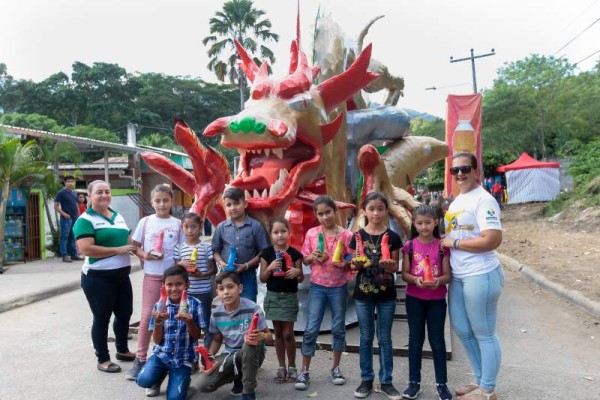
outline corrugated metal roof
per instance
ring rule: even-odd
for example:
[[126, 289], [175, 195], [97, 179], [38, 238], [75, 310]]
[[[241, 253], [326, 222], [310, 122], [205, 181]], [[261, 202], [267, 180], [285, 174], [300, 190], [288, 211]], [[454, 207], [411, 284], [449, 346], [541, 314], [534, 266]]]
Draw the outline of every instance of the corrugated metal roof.
[[118, 151], [130, 153], [141, 153], [147, 151], [151, 151], [167, 155], [178, 155], [188, 157], [187, 154], [177, 151], [149, 146], [140, 145], [132, 146], [93, 139], [46, 131], [30, 129], [7, 125], [0, 124], [0, 128], [4, 128], [9, 133], [15, 135], [22, 135], [41, 138], [46, 137], [53, 140], [74, 143], [79, 149], [97, 149], [101, 151]]

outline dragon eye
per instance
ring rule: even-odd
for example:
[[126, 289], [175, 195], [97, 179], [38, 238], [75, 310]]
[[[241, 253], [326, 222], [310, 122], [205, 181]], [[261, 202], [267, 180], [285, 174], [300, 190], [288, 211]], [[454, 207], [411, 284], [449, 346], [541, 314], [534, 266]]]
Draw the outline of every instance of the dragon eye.
[[290, 108], [296, 111], [307, 111], [312, 105], [312, 97], [306, 93], [298, 95], [291, 99], [287, 101]]

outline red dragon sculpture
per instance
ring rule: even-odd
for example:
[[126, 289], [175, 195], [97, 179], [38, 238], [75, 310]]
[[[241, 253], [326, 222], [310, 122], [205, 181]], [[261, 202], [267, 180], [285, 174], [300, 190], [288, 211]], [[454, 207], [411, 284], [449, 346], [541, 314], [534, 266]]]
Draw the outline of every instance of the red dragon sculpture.
[[[279, 81], [268, 77], [266, 61], [259, 68], [239, 43], [235, 42], [241, 60], [240, 66], [252, 84], [249, 99], [244, 110], [237, 115], [220, 118], [208, 125], [204, 131], [204, 136], [222, 135], [221, 143], [224, 147], [237, 149], [240, 153], [239, 172], [229, 183], [229, 166], [223, 156], [211, 148], [202, 146], [195, 134], [183, 121], [177, 121], [175, 128], [175, 139], [190, 156], [194, 170], [193, 175], [162, 156], [152, 153], [141, 154], [149, 166], [170, 179], [185, 192], [195, 197], [191, 210], [205, 216], [215, 225], [226, 218], [220, 196], [228, 183], [245, 191], [248, 203], [247, 212], [265, 225], [275, 216], [283, 216], [293, 202], [297, 202], [288, 215], [292, 226], [292, 244], [301, 245], [305, 230], [314, 222], [311, 217], [305, 218], [301, 205], [311, 203], [316, 195], [325, 193], [325, 157], [322, 149], [337, 133], [344, 121], [343, 111], [328, 120], [329, 113], [379, 76], [367, 71], [371, 55], [371, 45], [367, 46], [346, 71], [322, 82], [317, 87], [313, 82], [320, 68], [308, 65], [305, 53], [299, 49], [299, 37], [292, 42], [289, 74]], [[342, 208], [354, 208], [351, 204], [339, 203]]]

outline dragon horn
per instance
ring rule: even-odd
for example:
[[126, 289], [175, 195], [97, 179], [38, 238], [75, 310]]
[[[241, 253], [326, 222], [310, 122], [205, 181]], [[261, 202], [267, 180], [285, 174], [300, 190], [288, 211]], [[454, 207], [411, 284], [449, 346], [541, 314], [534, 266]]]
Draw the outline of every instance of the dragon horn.
[[255, 78], [255, 75], [259, 69], [255, 62], [251, 59], [246, 51], [242, 45], [238, 40], [234, 40], [235, 46], [241, 59], [239, 63], [240, 67], [249, 80], [253, 82]]
[[367, 70], [371, 58], [372, 44], [369, 44], [361, 53], [351, 66], [341, 74], [333, 77], [319, 84], [317, 88], [321, 95], [326, 112], [329, 112], [339, 104], [342, 103], [379, 76], [378, 74], [369, 72]]
[[291, 74], [295, 72], [298, 64], [298, 48], [297, 44], [295, 40], [293, 40], [291, 44], [290, 52], [291, 60], [290, 58], [289, 74]]

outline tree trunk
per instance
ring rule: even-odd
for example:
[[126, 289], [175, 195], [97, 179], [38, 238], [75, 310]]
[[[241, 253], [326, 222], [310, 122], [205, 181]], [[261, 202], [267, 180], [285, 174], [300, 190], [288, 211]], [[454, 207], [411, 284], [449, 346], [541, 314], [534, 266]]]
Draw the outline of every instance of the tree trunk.
[[245, 81], [245, 77], [241, 69], [239, 67], [238, 69], [238, 83], [240, 95], [240, 110], [244, 110], [244, 97]]
[[5, 248], [4, 244], [6, 224], [6, 209], [8, 197], [9, 189], [9, 181], [7, 180], [1, 182], [0, 205], [0, 273], [3, 272], [3, 260], [5, 253]]

